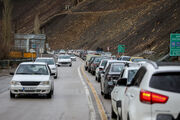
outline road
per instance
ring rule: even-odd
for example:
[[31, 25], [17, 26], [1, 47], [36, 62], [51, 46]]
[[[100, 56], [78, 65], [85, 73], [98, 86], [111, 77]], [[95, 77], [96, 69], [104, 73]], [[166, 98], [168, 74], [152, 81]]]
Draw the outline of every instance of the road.
[[110, 113], [111, 107], [110, 100], [105, 100], [100, 94], [100, 90], [99, 83], [95, 81], [94, 77], [88, 73], [84, 71], [85, 74], [95, 89], [98, 96], [98, 98], [95, 98], [93, 93], [87, 84], [87, 82], [83, 75], [80, 71], [80, 68], [83, 68], [83, 61], [79, 59], [75, 62], [74, 62], [72, 67], [58, 67], [59, 72], [59, 76], [54, 82], [55, 87], [54, 95], [52, 99], [47, 99], [43, 96], [25, 96], [19, 97], [15, 99], [10, 99], [9, 92], [8, 88], [11, 77], [9, 76], [0, 77], [0, 120], [56, 120], [101, 120], [101, 112], [97, 106], [99, 106], [95, 99], [99, 99], [105, 111], [106, 116], [110, 120]]

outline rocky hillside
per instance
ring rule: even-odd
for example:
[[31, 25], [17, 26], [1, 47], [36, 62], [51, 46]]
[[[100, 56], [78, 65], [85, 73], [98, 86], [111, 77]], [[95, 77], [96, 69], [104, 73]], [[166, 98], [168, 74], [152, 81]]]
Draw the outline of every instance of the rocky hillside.
[[126, 45], [126, 55], [141, 55], [155, 59], [156, 59], [168, 53], [169, 51], [169, 39], [170, 33], [180, 28], [180, 0], [85, 0], [80, 3], [68, 11], [64, 10], [66, 4], [72, 3], [65, 0], [17, 0], [14, 3], [13, 19], [15, 32], [20, 33], [33, 33], [33, 24], [35, 15], [39, 12], [41, 24], [41, 30], [47, 34], [47, 39], [52, 49], [95, 49], [98, 47], [103, 47], [105, 51], [107, 47], [110, 47], [110, 51], [117, 54], [117, 48], [118, 44], [122, 44]]

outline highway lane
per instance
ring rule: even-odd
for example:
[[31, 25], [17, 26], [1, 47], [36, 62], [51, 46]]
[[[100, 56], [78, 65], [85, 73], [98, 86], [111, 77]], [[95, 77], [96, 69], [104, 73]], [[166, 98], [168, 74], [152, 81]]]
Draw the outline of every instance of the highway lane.
[[[24, 97], [26, 96], [19, 97], [15, 99], [10, 99], [9, 94], [9, 90], [6, 91], [0, 94], [0, 120], [90, 120], [90, 110], [89, 110], [87, 97], [83, 86], [79, 76], [77, 68], [81, 66], [81, 62], [77, 62], [73, 64], [73, 67], [59, 67], [59, 75], [58, 79], [55, 79], [55, 88], [54, 95], [52, 99], [47, 99], [43, 96], [32, 96]], [[0, 81], [1, 85], [2, 81]]]
[[[73, 66], [71, 67], [66, 67], [66, 66], [58, 68], [59, 74], [59, 75], [58, 79], [55, 79], [55, 88], [54, 95], [52, 99], [47, 99], [43, 96], [25, 96], [19, 97], [15, 99], [10, 99], [9, 96], [9, 90], [7, 90], [11, 77], [9, 76], [0, 77], [0, 89], [2, 88], [6, 88], [0, 94], [0, 107], [1, 105], [0, 114], [0, 120], [25, 120], [23, 119], [30, 120], [34, 119], [37, 120], [50, 120], [48, 119], [55, 120], [99, 120], [101, 119], [95, 98], [91, 90], [87, 85], [87, 83], [86, 79], [82, 79], [86, 85], [85, 87], [82, 82], [81, 77], [84, 78], [84, 76], [79, 74], [78, 68], [83, 68], [84, 62], [78, 58], [76, 62], [73, 62]], [[95, 89], [100, 100], [102, 104], [108, 119], [108, 120], [112, 119], [110, 118], [111, 108], [111, 104], [110, 99], [104, 99], [100, 92], [100, 85], [91, 74], [85, 71], [84, 72], [85, 74]], [[88, 90], [90, 94], [88, 97], [85, 88], [88, 87]], [[92, 111], [95, 112], [95, 116], [92, 116]], [[90, 103], [91, 101], [93, 106], [93, 107], [89, 105]], [[94, 110], [91, 109], [93, 108]]]

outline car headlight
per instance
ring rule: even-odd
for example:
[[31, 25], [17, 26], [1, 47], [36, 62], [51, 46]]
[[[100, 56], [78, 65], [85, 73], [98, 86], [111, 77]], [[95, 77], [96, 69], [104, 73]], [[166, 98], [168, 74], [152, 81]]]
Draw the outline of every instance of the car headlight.
[[43, 81], [39, 84], [42, 85], [49, 85], [51, 83], [48, 81]]
[[20, 85], [20, 82], [18, 81], [11, 81], [10, 84], [13, 85]]

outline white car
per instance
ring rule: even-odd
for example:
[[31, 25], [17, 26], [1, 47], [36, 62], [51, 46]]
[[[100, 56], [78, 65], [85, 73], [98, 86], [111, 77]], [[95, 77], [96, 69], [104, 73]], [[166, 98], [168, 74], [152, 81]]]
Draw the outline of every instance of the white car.
[[96, 69], [95, 78], [96, 81], [100, 82], [101, 78], [100, 73], [101, 75], [101, 73], [104, 69], [104, 67], [107, 63], [108, 59], [102, 59], [99, 65]]
[[119, 118], [121, 115], [121, 104], [123, 100], [124, 96], [124, 94], [126, 87], [127, 81], [129, 84], [134, 77], [136, 73], [140, 66], [132, 66], [130, 67], [125, 67], [121, 73], [116, 85], [111, 93], [111, 100], [112, 106], [111, 117], [113, 118], [117, 118], [115, 117]]
[[60, 55], [58, 58], [58, 66], [67, 65], [71, 67], [72, 65], [72, 61], [70, 56], [68, 55]]
[[54, 58], [50, 57], [39, 57], [34, 61], [37, 62], [44, 62], [48, 64], [51, 70], [51, 73], [55, 73], [55, 74], [54, 78], [57, 79], [58, 75], [58, 70], [56, 65], [55, 62]]
[[76, 61], [76, 58], [74, 54], [71, 54], [70, 56], [72, 61]]
[[145, 64], [139, 69], [131, 83], [132, 84], [129, 84], [125, 92], [124, 99], [122, 103], [122, 119], [125, 120], [180, 120], [180, 103], [179, 105], [180, 99], [180, 63], [161, 63], [149, 62]]
[[11, 73], [9, 74], [14, 75], [10, 83], [10, 96], [11, 98], [15, 98], [16, 95], [36, 94], [47, 95], [48, 98], [51, 98], [52, 94], [53, 96], [54, 86], [54, 82], [52, 77], [50, 76], [55, 74], [53, 72], [51, 75], [50, 70], [50, 69], [46, 63], [26, 62], [22, 62], [17, 68], [15, 72], [16, 73]]

